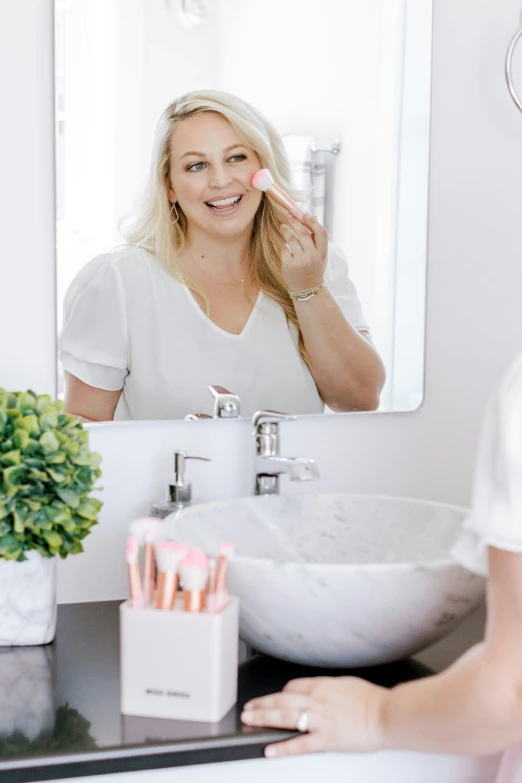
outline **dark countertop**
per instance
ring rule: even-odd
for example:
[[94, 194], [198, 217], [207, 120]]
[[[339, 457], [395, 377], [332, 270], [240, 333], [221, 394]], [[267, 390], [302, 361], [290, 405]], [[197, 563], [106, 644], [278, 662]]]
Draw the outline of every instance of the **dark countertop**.
[[119, 704], [119, 601], [65, 605], [58, 607], [58, 627], [55, 643], [43, 647], [0, 648], [0, 780], [4, 783], [20, 783], [116, 772], [133, 771], [262, 757], [264, 748], [268, 743], [292, 736], [294, 732], [244, 727], [239, 718], [244, 703], [253, 697], [280, 690], [288, 680], [301, 676], [353, 674], [388, 687], [432, 674], [435, 670], [414, 659], [358, 670], [322, 670], [291, 664], [260, 655], [249, 658], [239, 665], [239, 693], [237, 706], [219, 723], [215, 724], [122, 716]]

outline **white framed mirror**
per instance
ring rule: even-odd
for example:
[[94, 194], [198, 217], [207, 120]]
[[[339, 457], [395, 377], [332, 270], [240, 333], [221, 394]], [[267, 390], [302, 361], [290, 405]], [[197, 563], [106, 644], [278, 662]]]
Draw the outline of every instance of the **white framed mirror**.
[[[123, 388], [111, 418], [183, 418], [192, 413], [211, 415], [214, 403], [207, 386], [221, 385], [239, 396], [243, 416], [266, 407], [304, 415], [358, 410], [415, 411], [423, 402], [424, 386], [432, 0], [370, 0], [366, 2], [327, 0], [211, 0], [189, 3], [154, 0], [55, 0], [57, 275], [57, 328], [67, 339], [61, 349], [63, 367], [87, 386], [113, 391]], [[353, 330], [335, 325], [324, 338], [324, 356], [341, 333], [347, 365], [339, 361], [339, 386], [346, 386], [366, 368], [350, 358], [366, 350], [366, 339], [385, 367], [386, 383], [375, 380], [376, 401], [360, 405], [343, 389], [331, 392], [313, 334], [316, 323], [300, 304], [296, 306], [305, 349], [314, 355], [310, 366], [300, 353], [295, 329], [279, 305], [264, 291], [264, 310], [255, 296], [250, 317], [241, 303], [237, 315], [249, 327], [258, 308], [269, 323], [281, 319], [290, 336], [285, 355], [281, 338], [260, 329], [251, 345], [238, 348], [243, 331], [228, 329], [230, 288], [223, 288], [223, 307], [212, 305], [208, 314], [189, 286], [172, 277], [167, 284], [183, 288], [191, 307], [179, 322], [166, 319], [160, 331], [175, 330], [169, 345], [152, 366], [135, 358], [156, 348], [151, 321], [156, 315], [150, 293], [140, 284], [138, 271], [130, 272], [132, 293], [119, 281], [114, 288], [124, 300], [125, 320], [112, 344], [110, 311], [119, 312], [106, 287], [92, 292], [82, 311], [81, 296], [96, 272], [110, 265], [124, 242], [118, 228], [121, 217], [135, 213], [147, 179], [157, 123], [167, 106], [180, 96], [200, 90], [216, 90], [242, 98], [268, 119], [282, 139], [293, 183], [306, 198], [300, 204], [314, 215], [330, 236], [326, 273], [329, 295]], [[194, 315], [215, 339], [191, 344], [197, 326], [183, 329]], [[137, 291], [152, 313], [144, 325], [128, 325], [139, 309]], [[206, 183], [221, 196], [231, 189], [226, 181]], [[111, 346], [126, 339], [125, 361]], [[147, 345], [138, 347], [135, 334], [146, 334]], [[223, 266], [205, 266], [204, 275], [218, 268], [221, 282]], [[58, 389], [64, 393], [63, 368], [60, 364]], [[102, 370], [90, 374], [84, 369], [90, 362]]]

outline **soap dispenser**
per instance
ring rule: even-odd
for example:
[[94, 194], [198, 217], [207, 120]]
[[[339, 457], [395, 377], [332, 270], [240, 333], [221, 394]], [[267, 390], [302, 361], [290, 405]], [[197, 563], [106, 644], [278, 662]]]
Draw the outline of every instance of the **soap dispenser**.
[[150, 512], [150, 517], [165, 518], [171, 514], [191, 505], [192, 501], [192, 486], [191, 482], [185, 481], [185, 461], [189, 459], [195, 459], [203, 461], [210, 461], [210, 458], [191, 456], [181, 451], [174, 451], [174, 482], [169, 485], [169, 499], [157, 501], [152, 504]]

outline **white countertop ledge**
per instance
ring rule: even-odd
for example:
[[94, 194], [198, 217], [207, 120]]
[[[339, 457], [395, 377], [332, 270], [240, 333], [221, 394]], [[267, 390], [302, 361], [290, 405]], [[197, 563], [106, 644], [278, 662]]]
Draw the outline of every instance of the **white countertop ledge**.
[[[418, 753], [398, 751], [382, 751], [374, 754], [316, 754], [271, 760], [259, 759], [117, 774], [91, 776], [82, 778], [90, 783], [186, 783], [233, 783], [237, 781], [252, 783], [266, 783], [269, 776], [270, 783], [286, 783], [290, 780], [296, 780], [300, 783], [316, 783], [321, 779], [334, 782], [359, 783], [493, 783], [501, 756], [480, 756]], [[68, 778], [60, 783], [76, 783], [81, 778]]]

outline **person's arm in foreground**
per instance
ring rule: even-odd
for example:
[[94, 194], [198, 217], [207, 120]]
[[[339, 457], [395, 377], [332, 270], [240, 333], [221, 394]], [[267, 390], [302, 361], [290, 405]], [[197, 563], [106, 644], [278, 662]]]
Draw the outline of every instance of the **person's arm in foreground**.
[[397, 686], [389, 690], [354, 677], [302, 679], [290, 682], [281, 693], [254, 700], [246, 705], [242, 720], [249, 725], [295, 729], [298, 716], [305, 711], [309, 717], [309, 733], [268, 747], [267, 755], [273, 756], [324, 751], [345, 751], [362, 752], [383, 749], [404, 749], [429, 752], [488, 754], [497, 752], [522, 741], [522, 555], [489, 547], [488, 616], [485, 640], [471, 649], [448, 669], [437, 675]]

